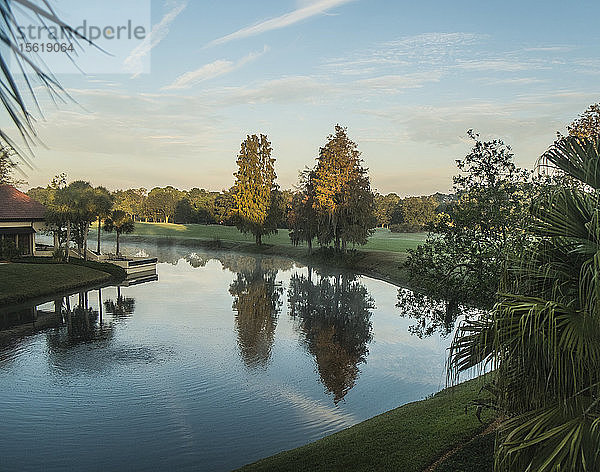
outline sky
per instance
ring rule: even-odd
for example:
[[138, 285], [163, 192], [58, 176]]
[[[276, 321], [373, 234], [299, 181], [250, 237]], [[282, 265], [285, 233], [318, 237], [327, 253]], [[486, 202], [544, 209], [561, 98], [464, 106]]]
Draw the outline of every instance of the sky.
[[[122, 8], [84, 6], [75, 0], [57, 0], [52, 4], [69, 20], [80, 15], [95, 24], [116, 24], [129, 18], [152, 29], [143, 41], [121, 40], [101, 44], [105, 51], [86, 51], [75, 58], [80, 70], [70, 70], [63, 64], [48, 62], [73, 100], [55, 104], [40, 93], [41, 110], [36, 125], [41, 143], [34, 148], [34, 168], [26, 170], [29, 186], [46, 185], [55, 174], [66, 172], [70, 180], [83, 179], [110, 189], [172, 185], [184, 189], [195, 187], [218, 190], [230, 188], [241, 141], [249, 134], [264, 133], [271, 139], [280, 187], [292, 188], [301, 169], [312, 164], [337, 123], [347, 127], [349, 137], [358, 144], [374, 190], [406, 196], [450, 191], [457, 160], [467, 155], [471, 145], [466, 130], [475, 129], [484, 139], [499, 137], [512, 146], [518, 164], [531, 169], [560, 132], [591, 104], [600, 101], [600, 2], [508, 1], [503, 2], [370, 0], [156, 0], [131, 0]], [[11, 133], [9, 120], [2, 116], [0, 124]]]

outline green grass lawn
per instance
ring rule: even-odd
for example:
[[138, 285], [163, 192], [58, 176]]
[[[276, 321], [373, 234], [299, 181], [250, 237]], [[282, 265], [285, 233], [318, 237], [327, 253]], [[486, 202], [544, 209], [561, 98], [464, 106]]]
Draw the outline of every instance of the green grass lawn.
[[7, 263], [9, 264], [0, 264], [0, 304], [15, 303], [28, 299], [63, 291], [68, 289], [102, 282], [110, 279], [111, 275], [105, 272], [79, 265], [63, 264]]
[[[465, 413], [465, 407], [478, 393], [481, 383], [481, 379], [476, 379], [443, 391], [425, 400], [405, 405], [305, 446], [278, 454], [238, 469], [241, 472], [277, 471], [282, 472], [329, 472], [336, 471], [353, 472], [388, 471], [421, 472], [450, 450], [467, 443], [485, 428], [477, 419], [472, 409]], [[463, 450], [451, 456], [440, 466], [440, 470], [489, 472], [493, 450], [493, 441], [478, 441], [473, 442], [479, 454], [465, 454]], [[451, 460], [454, 468], [448, 469], [443, 465]]]
[[[230, 241], [244, 243], [254, 243], [254, 237], [250, 234], [241, 234], [236, 227], [216, 225], [201, 225], [197, 224], [183, 225], [160, 223], [148, 223], [136, 222], [134, 235], [141, 236], [150, 236], [191, 239]], [[427, 233], [393, 233], [387, 229], [377, 228], [374, 234], [366, 245], [359, 248], [376, 251], [403, 252], [410, 248], [414, 248], [425, 240]], [[262, 238], [264, 243], [270, 245], [292, 246], [287, 230], [281, 228], [276, 234]], [[127, 234], [122, 238], [126, 242]], [[90, 237], [94, 237], [93, 230]]]

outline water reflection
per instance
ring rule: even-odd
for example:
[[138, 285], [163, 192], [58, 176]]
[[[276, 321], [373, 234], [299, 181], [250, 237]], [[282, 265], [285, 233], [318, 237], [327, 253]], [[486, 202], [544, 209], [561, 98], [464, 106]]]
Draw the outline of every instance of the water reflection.
[[419, 293], [413, 292], [407, 289], [399, 289], [398, 294], [398, 302], [395, 306], [401, 309], [401, 316], [415, 320], [414, 324], [408, 327], [408, 331], [422, 339], [433, 336], [438, 335], [442, 337], [448, 337], [454, 330], [456, 326], [462, 319], [472, 317], [481, 316], [482, 311], [462, 305], [455, 301], [450, 301], [431, 298]]
[[[208, 252], [196, 247], [164, 248], [175, 264], [159, 264], [160, 282], [124, 287], [110, 287], [35, 301], [38, 307], [15, 307], [22, 312], [3, 319], [16, 341], [7, 348], [0, 330], [0, 437], [0, 470], [122, 470], [125, 463], [138, 470], [197, 470], [228, 471], [255, 460], [326, 435], [404, 403], [422, 398], [443, 386], [446, 342], [434, 338], [422, 341], [406, 334], [408, 320], [398, 317], [395, 288], [379, 281], [297, 267], [290, 260]], [[130, 250], [155, 255], [155, 248], [150, 244]], [[26, 444], [37, 444], [31, 452]]]
[[[135, 299], [123, 295], [121, 286], [115, 287], [102, 287], [91, 290], [81, 290], [75, 293], [57, 295], [28, 304], [5, 306], [0, 309], [0, 366], [19, 354], [28, 338], [39, 333], [46, 339], [47, 352], [51, 367], [76, 366], [85, 370], [90, 362], [86, 355], [82, 355], [81, 347], [98, 357], [98, 353], [104, 352], [106, 358], [101, 363], [112, 357], [113, 361], [117, 356], [110, 353], [110, 347], [114, 337], [116, 324], [132, 316], [136, 307]], [[103, 293], [116, 291], [116, 297], [103, 300]], [[141, 280], [126, 280], [127, 284]]]
[[416, 323], [408, 327], [409, 332], [421, 338], [429, 337], [437, 333], [444, 337], [449, 335], [454, 329], [456, 320], [461, 311], [458, 303], [441, 300], [433, 299], [422, 294], [405, 289], [400, 289], [398, 293], [398, 302], [396, 306], [401, 309], [401, 316], [413, 319]]
[[[135, 299], [130, 297], [124, 297], [121, 292], [121, 288], [120, 285], [117, 289], [117, 297], [115, 300], [109, 299], [104, 302], [104, 308], [107, 314], [116, 320], [124, 320], [132, 316], [135, 310]], [[102, 306], [101, 302], [99, 306]]]
[[50, 330], [47, 334], [47, 344], [51, 355], [56, 352], [66, 350], [81, 344], [94, 343], [105, 345], [109, 343], [113, 335], [113, 323], [105, 323], [100, 316], [100, 312], [89, 305], [89, 296], [90, 292], [80, 292], [77, 297], [79, 302], [72, 307], [70, 297], [65, 297], [60, 303], [60, 310], [62, 318], [61, 325]]
[[232, 308], [235, 312], [235, 326], [237, 333], [237, 343], [239, 347], [241, 356], [246, 366], [251, 368], [267, 366], [270, 360], [272, 348], [275, 338], [275, 331], [282, 302], [281, 297], [284, 289], [276, 281], [277, 270], [265, 269], [260, 259], [251, 258], [253, 267], [237, 273], [236, 278], [230, 285], [229, 290], [234, 299]]
[[338, 274], [332, 278], [320, 276], [309, 268], [307, 276], [295, 274], [291, 276], [288, 296], [290, 315], [298, 324], [298, 329], [302, 333], [307, 350], [314, 356], [322, 383], [333, 396], [336, 404], [343, 399], [350, 389], [354, 386], [360, 372], [359, 365], [366, 362], [368, 351], [368, 344], [372, 338], [371, 310], [375, 309], [375, 305], [366, 288], [352, 276], [348, 274]]

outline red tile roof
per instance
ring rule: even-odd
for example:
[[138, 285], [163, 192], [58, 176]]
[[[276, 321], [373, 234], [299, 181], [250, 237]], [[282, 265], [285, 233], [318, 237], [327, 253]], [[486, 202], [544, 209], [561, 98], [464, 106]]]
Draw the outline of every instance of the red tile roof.
[[46, 209], [43, 205], [11, 186], [7, 185], [0, 185], [0, 221], [44, 220]]

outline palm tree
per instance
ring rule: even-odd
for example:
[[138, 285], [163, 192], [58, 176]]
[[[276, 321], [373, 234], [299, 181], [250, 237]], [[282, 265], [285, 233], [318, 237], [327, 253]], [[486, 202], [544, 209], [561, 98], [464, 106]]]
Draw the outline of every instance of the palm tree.
[[550, 187], [545, 196], [533, 206], [528, 245], [508, 264], [499, 301], [490, 316], [466, 322], [460, 329], [452, 345], [450, 357], [450, 374], [455, 375], [483, 362], [492, 367], [494, 399], [503, 419], [497, 441], [495, 471], [600, 471], [600, 136], [588, 139], [575, 137], [562, 138], [542, 156], [541, 166], [553, 168], [568, 185]]
[[121, 210], [114, 210], [109, 217], [105, 220], [104, 229], [107, 232], [116, 232], [116, 252], [117, 256], [120, 255], [120, 250], [119, 239], [121, 234], [128, 234], [133, 232], [134, 228], [134, 223], [130, 216], [125, 212]]
[[97, 239], [97, 254], [101, 255], [101, 236], [102, 220], [110, 216], [113, 205], [113, 197], [105, 187], [99, 186], [94, 189], [94, 210], [97, 217], [98, 228]]

